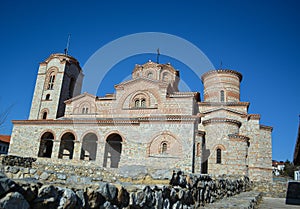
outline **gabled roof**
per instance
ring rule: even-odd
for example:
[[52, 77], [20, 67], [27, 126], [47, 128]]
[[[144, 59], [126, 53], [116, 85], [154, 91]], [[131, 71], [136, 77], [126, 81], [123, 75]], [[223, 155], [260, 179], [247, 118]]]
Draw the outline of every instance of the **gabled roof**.
[[168, 83], [160, 81], [147, 78], [143, 77], [137, 77], [137, 78], [129, 80], [130, 81], [125, 81], [119, 84], [115, 85], [115, 89], [122, 88], [127, 85], [129, 85], [140, 82], [141, 81], [146, 81], [146, 82], [158, 85], [161, 87], [165, 87], [166, 88], [168, 87]]
[[96, 96], [88, 93], [87, 92], [83, 92], [85, 93], [76, 96], [72, 98], [65, 101], [66, 105], [68, 103], [70, 103], [74, 101], [78, 100], [85, 97], [90, 97], [94, 99], [96, 99]]
[[216, 108], [215, 108], [201, 112], [202, 114], [206, 114], [214, 112], [223, 111], [223, 110], [229, 112], [239, 115], [243, 116], [244, 115], [248, 115], [240, 111], [235, 110], [230, 108], [222, 107], [218, 107]]
[[10, 140], [11, 136], [9, 135], [0, 135], [0, 142], [9, 143], [10, 143]]

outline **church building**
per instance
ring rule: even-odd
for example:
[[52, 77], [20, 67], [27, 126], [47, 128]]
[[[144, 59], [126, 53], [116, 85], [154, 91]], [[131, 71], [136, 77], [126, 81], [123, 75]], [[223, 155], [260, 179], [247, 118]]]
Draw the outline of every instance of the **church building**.
[[247, 175], [252, 180], [272, 180], [272, 148], [271, 137], [272, 127], [260, 125], [260, 114], [248, 114], [249, 102], [240, 101], [240, 84], [242, 80], [242, 74], [233, 70], [222, 69], [209, 71], [203, 74], [201, 79], [204, 86], [203, 96], [198, 92], [180, 92], [178, 88], [179, 80], [179, 72], [170, 64], [161, 64], [150, 61], [142, 65], [133, 66], [132, 79], [115, 85], [115, 93], [101, 97], [81, 91], [84, 75], [79, 63], [74, 57], [64, 54], [53, 54], [39, 65], [29, 120], [14, 120], [9, 154], [27, 157], [33, 157], [42, 162], [50, 162], [60, 164], [68, 164], [105, 167], [114, 169], [130, 165], [142, 165], [156, 169], [180, 169], [186, 172], [201, 173], [217, 175], [226, 174], [236, 174]]

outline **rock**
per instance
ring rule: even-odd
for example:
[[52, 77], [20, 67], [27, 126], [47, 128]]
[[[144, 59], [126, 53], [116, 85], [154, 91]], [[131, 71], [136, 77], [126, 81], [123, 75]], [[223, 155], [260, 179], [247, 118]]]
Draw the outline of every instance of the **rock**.
[[34, 209], [53, 208], [57, 208], [58, 206], [58, 193], [57, 188], [51, 185], [44, 185], [39, 189], [38, 196], [34, 201], [33, 203], [33, 207]]
[[122, 208], [124, 208], [128, 206], [129, 204], [129, 193], [122, 187], [121, 187], [118, 192], [117, 201], [118, 199], [118, 205]]
[[2, 173], [0, 173], [0, 197], [2, 197], [3, 196], [14, 188], [16, 187], [16, 186], [15, 182], [8, 178]]
[[75, 208], [75, 207], [77, 203], [77, 198], [75, 192], [70, 189], [63, 189], [63, 192], [61, 197], [59, 203], [58, 209], [71, 209]]
[[107, 200], [112, 203], [116, 203], [117, 201], [118, 192], [117, 188], [113, 185], [108, 183], [102, 183], [104, 182], [100, 183], [99, 184], [100, 188], [96, 191], [98, 192]]
[[90, 188], [87, 188], [86, 195], [87, 195], [88, 203], [89, 207], [92, 208], [98, 208], [99, 206], [104, 204], [104, 202], [106, 202], [105, 198], [98, 192], [97, 192]]
[[0, 208], [9, 209], [29, 209], [30, 207], [30, 205], [29, 204], [21, 194], [17, 192], [11, 192], [13, 193], [8, 193], [6, 196], [1, 199], [0, 200]]
[[87, 208], [87, 201], [88, 203], [87, 197], [84, 192], [83, 190], [78, 190], [77, 192], [76, 190], [77, 200], [77, 208]]
[[57, 179], [62, 180], [66, 180], [67, 178], [66, 174], [62, 173], [57, 173], [56, 176], [57, 174]]
[[40, 179], [43, 180], [47, 180], [49, 178], [50, 174], [48, 172], [44, 172], [40, 175]]

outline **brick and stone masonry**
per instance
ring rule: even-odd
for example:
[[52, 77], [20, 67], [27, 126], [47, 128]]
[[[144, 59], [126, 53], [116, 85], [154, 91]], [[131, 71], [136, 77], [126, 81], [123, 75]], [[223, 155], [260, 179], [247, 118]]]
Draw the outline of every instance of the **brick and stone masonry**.
[[224, 69], [209, 71], [202, 76], [202, 82], [204, 86], [204, 100], [200, 100], [200, 92], [182, 92], [178, 91], [179, 73], [171, 64], [160, 64], [150, 61], [142, 65], [136, 65], [133, 70], [131, 80], [115, 85], [115, 93], [101, 97], [84, 92], [80, 93], [84, 75], [79, 63], [74, 57], [62, 54], [52, 54], [39, 67], [30, 113], [29, 120], [14, 120], [9, 154], [27, 157], [37, 157], [40, 162], [50, 159], [52, 163], [75, 165], [87, 165], [114, 168], [135, 165], [142, 165], [156, 169], [182, 170], [187, 172], [218, 175], [225, 174], [232, 174], [245, 175], [255, 181], [262, 180], [271, 181], [272, 177], [271, 164], [272, 160], [271, 127], [259, 124], [260, 115], [248, 113], [249, 102], [240, 102], [240, 84], [243, 76], [238, 72]]

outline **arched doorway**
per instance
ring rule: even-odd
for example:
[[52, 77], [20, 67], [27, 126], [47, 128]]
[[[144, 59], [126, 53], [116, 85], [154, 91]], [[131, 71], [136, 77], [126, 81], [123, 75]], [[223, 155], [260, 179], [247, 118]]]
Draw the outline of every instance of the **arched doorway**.
[[104, 157], [103, 167], [105, 167], [118, 168], [122, 150], [122, 137], [118, 134], [114, 134], [116, 133], [109, 135], [106, 140], [105, 146]]
[[58, 158], [63, 159], [71, 159], [73, 158], [74, 146], [75, 137], [72, 133], [68, 132], [69, 133], [65, 133], [61, 138], [61, 140], [60, 145]]
[[47, 132], [43, 134], [41, 138], [40, 143], [39, 149], [38, 156], [39, 157], [51, 158], [53, 145], [54, 136], [53, 135], [51, 132]]
[[83, 160], [96, 160], [97, 142], [97, 138], [96, 134], [93, 133], [89, 133], [85, 135], [82, 141], [82, 145], [80, 159]]

